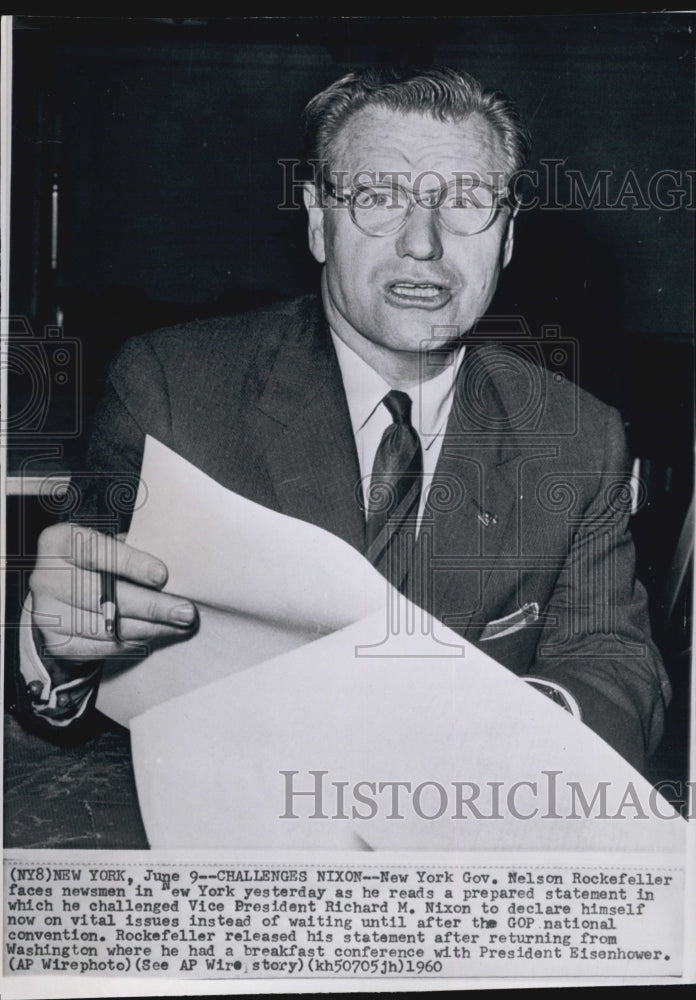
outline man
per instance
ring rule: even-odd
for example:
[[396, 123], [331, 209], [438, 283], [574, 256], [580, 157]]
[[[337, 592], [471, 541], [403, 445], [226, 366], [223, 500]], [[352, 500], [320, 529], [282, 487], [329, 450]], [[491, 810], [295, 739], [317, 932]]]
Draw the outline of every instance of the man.
[[[310, 250], [322, 267], [320, 300], [310, 297], [234, 318], [221, 318], [149, 334], [128, 343], [114, 363], [92, 436], [80, 501], [68, 522], [44, 531], [31, 584], [31, 629], [22, 630], [26, 710], [48, 727], [78, 727], [93, 705], [102, 660], [121, 655], [125, 644], [184, 640], [196, 626], [196, 608], [189, 600], [163, 592], [168, 570], [157, 558], [97, 531], [83, 531], [113, 511], [114, 479], [138, 476], [145, 434], [150, 433], [227, 487], [258, 503], [327, 528], [366, 554], [408, 596], [486, 652], [573, 710], [639, 768], [659, 740], [669, 684], [650, 636], [643, 589], [636, 581], [625, 497], [627, 458], [620, 416], [583, 392], [497, 344], [467, 342], [467, 335], [489, 306], [501, 271], [511, 259], [516, 211], [508, 183], [525, 162], [528, 138], [509, 100], [450, 69], [410, 75], [371, 71], [346, 76], [309, 102], [306, 118], [315, 177], [305, 188]], [[118, 571], [116, 633], [108, 633], [100, 607], [103, 574], [115, 558]], [[127, 528], [128, 504], [115, 528]]]

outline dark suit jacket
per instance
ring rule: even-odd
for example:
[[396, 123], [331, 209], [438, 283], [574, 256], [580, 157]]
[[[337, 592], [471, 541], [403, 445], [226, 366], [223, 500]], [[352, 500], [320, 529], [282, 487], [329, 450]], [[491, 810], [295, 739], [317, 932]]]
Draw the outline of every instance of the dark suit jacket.
[[[467, 350], [421, 530], [415, 566], [402, 588], [432, 614], [475, 644], [492, 631], [485, 627], [527, 605], [539, 605], [539, 620], [482, 643], [483, 649], [514, 672], [551, 679], [573, 692], [587, 723], [638, 767], [659, 740], [669, 683], [651, 640], [644, 591], [634, 578], [634, 551], [628, 528], [627, 453], [619, 413], [515, 353], [491, 342]], [[94, 428], [82, 485], [84, 504], [72, 516], [89, 518], [115, 504], [124, 529], [130, 504], [112, 487], [114, 477], [137, 478], [146, 431], [227, 487], [265, 506], [319, 525], [364, 552], [365, 542], [357, 456], [338, 364], [319, 300], [308, 297], [239, 316], [219, 318], [159, 331], [129, 341], [113, 365]]]

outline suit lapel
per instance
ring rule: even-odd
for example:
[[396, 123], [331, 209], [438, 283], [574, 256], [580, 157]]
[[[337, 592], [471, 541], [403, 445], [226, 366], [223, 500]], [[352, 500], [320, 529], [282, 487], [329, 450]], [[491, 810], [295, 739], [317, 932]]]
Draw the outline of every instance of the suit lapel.
[[262, 449], [279, 508], [285, 514], [313, 523], [342, 538], [360, 551], [364, 550], [364, 519], [360, 509], [360, 473], [353, 434], [339, 367], [321, 307], [318, 300], [289, 323], [259, 402], [255, 432]]
[[[496, 347], [482, 347], [469, 351], [462, 366], [442, 448], [423, 517], [413, 569], [401, 587], [411, 599], [466, 636], [474, 638], [484, 623], [481, 617], [485, 585], [500, 552], [518, 552], [517, 523], [518, 459], [522, 450], [509, 423], [508, 413], [496, 386]], [[360, 470], [339, 366], [319, 300], [288, 319], [288, 325], [258, 404], [254, 429], [281, 512], [318, 525], [365, 553], [364, 518], [360, 508]], [[472, 392], [470, 387], [485, 385], [485, 392]]]
[[[468, 352], [460, 372], [454, 401], [421, 528], [416, 578], [410, 582], [409, 595], [461, 633], [475, 633], [477, 626], [482, 626], [481, 613], [486, 582], [502, 549], [516, 550], [517, 461], [521, 449], [508, 424], [508, 415], [495, 383], [495, 349], [479, 348]], [[472, 391], [473, 386], [484, 387], [482, 392]]]

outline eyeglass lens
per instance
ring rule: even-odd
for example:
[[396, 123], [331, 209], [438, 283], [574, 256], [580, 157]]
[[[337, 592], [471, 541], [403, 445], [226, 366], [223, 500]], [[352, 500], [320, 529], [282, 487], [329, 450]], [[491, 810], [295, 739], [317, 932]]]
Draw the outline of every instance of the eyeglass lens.
[[377, 235], [397, 231], [410, 211], [413, 201], [438, 212], [443, 225], [452, 232], [471, 236], [486, 228], [496, 207], [495, 191], [486, 186], [466, 187], [455, 185], [442, 189], [411, 195], [400, 186], [366, 185], [354, 190], [351, 202], [352, 215], [357, 226], [366, 232]]

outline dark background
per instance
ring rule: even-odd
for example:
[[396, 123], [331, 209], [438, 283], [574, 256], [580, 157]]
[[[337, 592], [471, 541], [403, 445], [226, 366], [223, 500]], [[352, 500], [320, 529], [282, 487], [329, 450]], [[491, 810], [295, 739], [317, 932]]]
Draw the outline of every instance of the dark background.
[[[70, 468], [79, 453], [105, 366], [119, 344], [133, 334], [186, 319], [242, 309], [317, 288], [318, 270], [307, 248], [302, 211], [277, 209], [286, 196], [279, 160], [301, 157], [300, 113], [308, 98], [347, 70], [380, 61], [453, 65], [514, 96], [533, 133], [532, 169], [548, 158], [581, 172], [588, 186], [599, 170], [611, 171], [609, 191], [615, 198], [629, 169], [646, 192], [648, 179], [660, 170], [694, 171], [694, 16], [669, 13], [574, 17], [129, 19], [15, 18], [11, 270], [11, 313], [27, 318], [10, 359], [11, 472]], [[655, 630], [674, 680], [676, 696], [658, 768], [686, 775], [690, 594], [685, 586], [671, 618], [665, 613], [664, 588], [692, 492], [694, 195], [689, 210], [626, 207], [622, 210], [536, 210], [519, 216], [515, 252], [490, 312], [524, 319], [534, 335], [550, 323], [578, 342], [577, 381], [622, 411], [633, 454], [641, 458], [647, 493], [634, 522], [641, 577], [649, 588]], [[43, 503], [22, 498], [8, 504], [8, 555], [15, 557], [15, 587], [22, 592], [37, 530], [54, 516]], [[59, 198], [58, 263], [51, 267], [51, 191], [56, 184]], [[45, 324], [63, 326], [47, 339]]]

